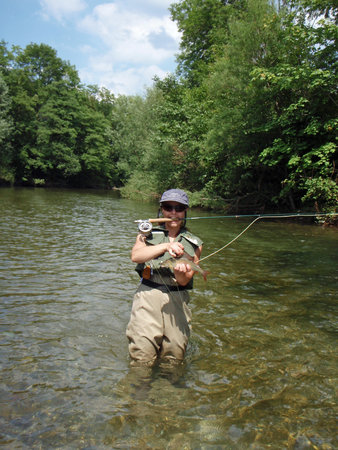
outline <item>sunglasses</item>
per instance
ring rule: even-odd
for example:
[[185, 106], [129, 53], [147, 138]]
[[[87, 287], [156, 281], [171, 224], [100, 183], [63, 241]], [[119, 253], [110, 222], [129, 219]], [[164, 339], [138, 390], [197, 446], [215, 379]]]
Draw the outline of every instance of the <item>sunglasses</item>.
[[186, 210], [186, 206], [181, 204], [177, 205], [163, 204], [161, 206], [165, 211], [170, 212], [174, 210], [176, 211], [174, 212], [182, 212]]

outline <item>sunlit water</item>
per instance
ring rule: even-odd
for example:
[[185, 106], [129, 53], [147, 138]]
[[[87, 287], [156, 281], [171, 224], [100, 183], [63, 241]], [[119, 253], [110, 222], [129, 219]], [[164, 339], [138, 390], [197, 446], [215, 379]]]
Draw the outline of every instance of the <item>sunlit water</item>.
[[[134, 369], [130, 367], [125, 332], [134, 291], [139, 281], [128, 254], [136, 236], [135, 220], [156, 215], [156, 205], [124, 200], [111, 192], [2, 188], [0, 193], [1, 402], [0, 445], [6, 448], [81, 448], [230, 449], [337, 448], [336, 398], [337, 380], [337, 230], [283, 221], [260, 221], [228, 248], [201, 263], [202, 267], [210, 271], [207, 283], [197, 274], [190, 304], [193, 314], [193, 330], [185, 362], [177, 367], [156, 366], [152, 369]], [[205, 241], [203, 257], [230, 241], [246, 227], [250, 220], [207, 219], [189, 222], [190, 229]], [[194, 211], [189, 214], [209, 215], [200, 211]]]

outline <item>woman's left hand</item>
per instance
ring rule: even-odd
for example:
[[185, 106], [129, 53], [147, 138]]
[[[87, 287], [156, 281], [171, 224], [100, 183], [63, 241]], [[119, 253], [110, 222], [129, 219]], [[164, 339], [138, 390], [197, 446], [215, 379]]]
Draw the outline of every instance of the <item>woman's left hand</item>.
[[175, 266], [174, 271], [176, 273], [183, 273], [190, 272], [192, 270], [190, 264], [180, 263]]

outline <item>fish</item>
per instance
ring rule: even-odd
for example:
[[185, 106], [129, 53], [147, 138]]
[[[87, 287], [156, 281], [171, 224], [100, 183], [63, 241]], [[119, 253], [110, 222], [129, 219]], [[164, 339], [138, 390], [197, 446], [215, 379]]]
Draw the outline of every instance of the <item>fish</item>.
[[202, 269], [199, 265], [194, 262], [188, 254], [184, 253], [181, 257], [173, 258], [166, 260], [160, 264], [161, 267], [168, 268], [173, 271], [177, 264], [189, 264], [192, 270], [201, 274], [206, 282], [207, 278], [207, 274], [209, 274], [209, 272], [205, 270]]

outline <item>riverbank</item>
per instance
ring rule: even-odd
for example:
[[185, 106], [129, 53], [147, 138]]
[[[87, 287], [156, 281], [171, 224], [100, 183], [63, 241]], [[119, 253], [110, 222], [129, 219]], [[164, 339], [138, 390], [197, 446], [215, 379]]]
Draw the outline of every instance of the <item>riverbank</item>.
[[[245, 205], [238, 203], [235, 205], [229, 200], [218, 197], [206, 197], [205, 193], [197, 192], [189, 192], [187, 189], [191, 208], [195, 208], [196, 210], [207, 211], [213, 214], [220, 214], [230, 216], [236, 215], [236, 217], [260, 216], [279, 215], [283, 216], [292, 215], [292, 217], [282, 219], [305, 224], [314, 224], [326, 227], [338, 227], [338, 214], [335, 209], [334, 211], [315, 211], [312, 209], [306, 208], [295, 210], [286, 210], [285, 207], [281, 208], [265, 209], [264, 205]], [[158, 203], [162, 193], [133, 190], [127, 186], [123, 187], [92, 186], [73, 186], [56, 183], [52, 183], [47, 186], [43, 184], [30, 185], [24, 184], [14, 184], [9, 183], [5, 184], [0, 184], [0, 189], [8, 187], [33, 189], [31, 188], [62, 189], [70, 190], [74, 189], [85, 190], [103, 190], [116, 192], [121, 198], [148, 203]]]

